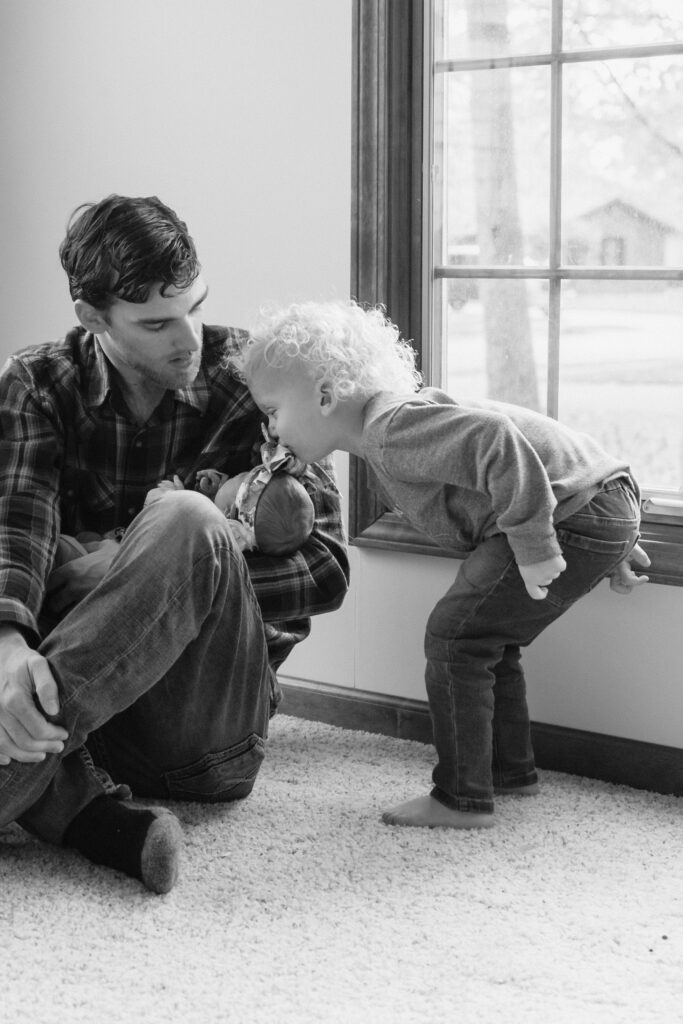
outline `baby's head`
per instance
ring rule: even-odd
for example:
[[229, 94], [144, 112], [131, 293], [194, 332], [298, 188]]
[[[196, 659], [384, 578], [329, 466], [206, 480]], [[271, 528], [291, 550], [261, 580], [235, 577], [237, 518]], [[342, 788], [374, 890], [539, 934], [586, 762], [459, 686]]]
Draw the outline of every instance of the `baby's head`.
[[262, 314], [240, 354], [232, 363], [239, 375], [248, 382], [261, 364], [285, 371], [296, 368], [303, 370], [315, 381], [323, 381], [339, 400], [368, 399], [381, 390], [410, 394], [420, 386], [421, 377], [415, 366], [415, 352], [400, 336], [399, 330], [386, 316], [381, 307], [364, 308], [352, 300], [333, 302], [311, 302], [293, 305], [271, 314]]
[[255, 546], [264, 554], [280, 556], [290, 554], [299, 549], [310, 535], [314, 525], [315, 513], [312, 499], [301, 482], [286, 472], [270, 473], [260, 466], [248, 474], [240, 486], [235, 499], [236, 518], [253, 531]]

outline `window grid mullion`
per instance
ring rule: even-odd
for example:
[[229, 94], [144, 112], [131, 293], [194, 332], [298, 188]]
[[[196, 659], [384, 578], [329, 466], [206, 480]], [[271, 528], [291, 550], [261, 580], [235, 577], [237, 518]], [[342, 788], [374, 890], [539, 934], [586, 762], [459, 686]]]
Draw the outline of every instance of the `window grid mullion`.
[[[551, 29], [552, 41], [551, 84], [550, 125], [549, 250], [549, 266], [554, 272], [559, 269], [561, 262], [562, 144], [562, 66], [560, 58], [562, 50], [562, 27], [563, 9], [562, 0], [553, 0]], [[554, 276], [549, 280], [548, 300], [547, 381], [546, 413], [555, 418], [559, 417], [560, 368], [561, 284], [559, 277]]]

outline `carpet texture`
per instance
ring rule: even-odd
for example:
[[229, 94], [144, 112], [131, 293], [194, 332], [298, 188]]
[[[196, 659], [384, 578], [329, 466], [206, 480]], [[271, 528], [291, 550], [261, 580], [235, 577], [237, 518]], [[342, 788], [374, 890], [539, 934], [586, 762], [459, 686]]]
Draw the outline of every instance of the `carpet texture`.
[[272, 721], [267, 759], [252, 797], [236, 805], [173, 805], [186, 830], [186, 852], [179, 885], [167, 896], [153, 896], [135, 882], [91, 865], [72, 851], [47, 848], [13, 825], [0, 833], [0, 1022], [7, 1024], [314, 1024], [664, 1024], [683, 1021], [683, 805], [680, 800], [555, 773], [542, 773], [540, 797], [499, 799], [496, 828], [477, 832], [407, 829], [382, 825], [380, 811], [428, 788], [434, 752], [422, 744], [340, 729], [281, 715]]

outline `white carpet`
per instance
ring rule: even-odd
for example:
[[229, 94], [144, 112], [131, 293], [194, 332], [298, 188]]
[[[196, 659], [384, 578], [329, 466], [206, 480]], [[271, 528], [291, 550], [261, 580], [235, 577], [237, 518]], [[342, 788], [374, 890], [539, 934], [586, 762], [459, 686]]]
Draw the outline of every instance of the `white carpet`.
[[379, 821], [382, 809], [428, 788], [433, 757], [431, 747], [279, 716], [273, 722], [268, 756], [252, 797], [235, 806], [174, 805], [186, 829], [187, 852], [178, 888], [165, 897], [150, 895], [138, 884], [90, 864], [69, 851], [45, 847], [13, 826], [0, 835], [0, 1021], [4, 1024], [287, 1024], [578, 1024], [670, 1024], [683, 1020], [683, 803], [679, 800], [553, 773], [542, 773], [540, 798], [499, 800], [495, 829], [467, 833], [387, 827]]

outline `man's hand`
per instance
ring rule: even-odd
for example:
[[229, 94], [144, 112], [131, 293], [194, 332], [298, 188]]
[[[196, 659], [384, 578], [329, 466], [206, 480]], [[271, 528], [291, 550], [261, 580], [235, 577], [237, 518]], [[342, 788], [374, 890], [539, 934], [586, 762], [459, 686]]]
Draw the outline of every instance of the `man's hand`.
[[46, 605], [48, 610], [55, 614], [60, 614], [87, 595], [101, 581], [108, 570], [119, 548], [119, 543], [112, 539], [105, 539], [97, 543], [94, 551], [74, 559], [53, 570], [48, 579]]
[[634, 588], [649, 582], [649, 577], [645, 575], [636, 576], [632, 567], [633, 563], [646, 568], [651, 564], [649, 557], [641, 547], [636, 544], [624, 560], [617, 565], [610, 575], [610, 589], [620, 594], [630, 594]]
[[12, 760], [23, 762], [38, 762], [44, 760], [46, 753], [60, 753], [69, 734], [64, 729], [49, 722], [43, 715], [56, 715], [59, 710], [58, 689], [47, 660], [30, 648], [22, 634], [10, 626], [0, 626], [0, 764], [7, 765]]
[[525, 566], [518, 567], [528, 594], [533, 600], [543, 600], [547, 595], [549, 586], [566, 568], [566, 563], [563, 556], [559, 555], [545, 561]]

